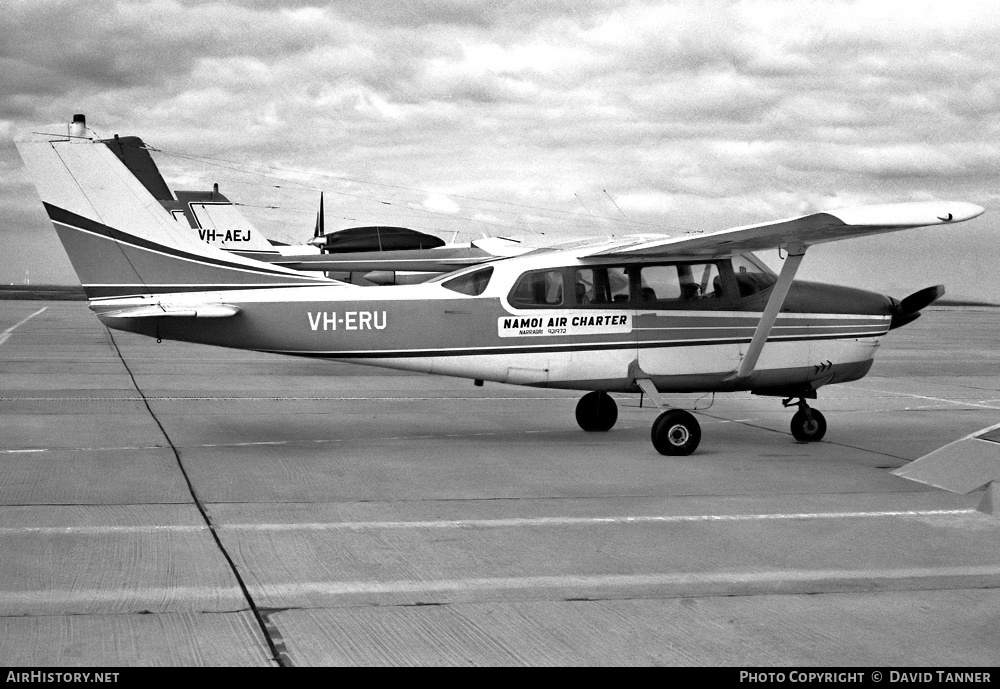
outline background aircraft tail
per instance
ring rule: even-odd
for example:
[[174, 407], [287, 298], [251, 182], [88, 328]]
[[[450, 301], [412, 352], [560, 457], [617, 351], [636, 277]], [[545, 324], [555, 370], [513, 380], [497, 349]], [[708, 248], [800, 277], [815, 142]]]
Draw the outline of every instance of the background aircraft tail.
[[327, 278], [269, 265], [226, 252], [199, 241], [189, 229], [175, 222], [159, 202], [104, 143], [93, 137], [80, 116], [70, 126], [70, 135], [29, 133], [15, 141], [54, 227], [89, 298], [113, 297], [191, 291], [336, 284]]

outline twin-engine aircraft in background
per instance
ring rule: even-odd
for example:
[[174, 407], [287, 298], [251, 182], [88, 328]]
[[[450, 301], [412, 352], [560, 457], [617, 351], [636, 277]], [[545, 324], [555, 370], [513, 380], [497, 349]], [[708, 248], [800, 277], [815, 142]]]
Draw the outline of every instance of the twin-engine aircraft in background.
[[[116, 136], [103, 142], [158, 202], [183, 226], [189, 226], [199, 239], [218, 248], [261, 261], [305, 271], [319, 271], [340, 280], [362, 285], [387, 284], [411, 284], [425, 281], [438, 274], [497, 258], [521, 254], [535, 249], [516, 240], [502, 237], [485, 237], [463, 245], [449, 244], [439, 237], [409, 228], [379, 225], [354, 227], [327, 232], [325, 228], [323, 197], [321, 193], [313, 237], [305, 244], [285, 244], [265, 237], [215, 185], [211, 191], [172, 190], [165, 180], [150, 153], [150, 148], [138, 136]], [[88, 132], [84, 115], [74, 115], [71, 136], [85, 137]]]
[[[931, 202], [859, 207], [698, 235], [645, 237], [579, 243], [570, 248], [542, 250], [462, 268], [417, 285], [356, 287], [315, 274], [226, 252], [201, 241], [176, 221], [104, 143], [84, 135], [28, 134], [16, 143], [96, 314], [108, 327], [169, 339], [532, 386], [587, 390], [576, 409], [577, 422], [586, 431], [607, 431], [617, 422], [617, 404], [607, 393], [646, 393], [662, 411], [651, 430], [654, 447], [665, 455], [686, 455], [696, 450], [702, 434], [696, 418], [687, 411], [667, 408], [662, 393], [746, 391], [783, 398], [783, 405], [798, 407], [791, 421], [792, 434], [801, 441], [819, 441], [827, 430], [823, 414], [807, 405], [820, 387], [859, 379], [870, 370], [880, 337], [909, 322], [944, 291], [931, 286], [900, 301], [860, 289], [793, 281], [810, 245], [928, 225], [951, 225], [981, 215], [983, 208], [967, 202]], [[779, 275], [774, 274], [751, 252], [778, 247], [788, 254]]]

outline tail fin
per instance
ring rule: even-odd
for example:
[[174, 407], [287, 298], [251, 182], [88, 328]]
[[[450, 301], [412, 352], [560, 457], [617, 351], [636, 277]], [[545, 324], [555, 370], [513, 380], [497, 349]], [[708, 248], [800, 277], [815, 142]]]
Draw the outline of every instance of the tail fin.
[[91, 136], [80, 136], [77, 122], [72, 136], [29, 133], [15, 141], [54, 227], [89, 298], [114, 297], [192, 291], [331, 284], [339, 284], [321, 276], [310, 275], [237, 256], [200, 242], [188, 229], [175, 222], [159, 202], [104, 143]]

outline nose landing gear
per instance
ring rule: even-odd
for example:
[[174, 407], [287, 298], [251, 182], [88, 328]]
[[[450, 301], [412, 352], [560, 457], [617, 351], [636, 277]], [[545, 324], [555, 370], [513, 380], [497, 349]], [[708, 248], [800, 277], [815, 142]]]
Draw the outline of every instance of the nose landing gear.
[[793, 398], [787, 398], [782, 401], [783, 407], [798, 406], [798, 410], [793, 416], [791, 423], [791, 431], [796, 440], [803, 442], [819, 442], [824, 436], [827, 429], [827, 424], [824, 416], [819, 411], [808, 406], [804, 398], [799, 398], [797, 402], [792, 402]]

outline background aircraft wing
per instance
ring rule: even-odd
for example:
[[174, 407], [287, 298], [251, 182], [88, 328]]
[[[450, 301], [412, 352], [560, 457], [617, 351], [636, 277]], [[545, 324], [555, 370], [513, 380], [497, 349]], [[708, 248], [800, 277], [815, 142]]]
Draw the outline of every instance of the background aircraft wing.
[[983, 496], [977, 508], [981, 512], [1000, 518], [1000, 423], [990, 427], [982, 429], [915, 460], [891, 472], [895, 475], [906, 479], [957, 493], [964, 494], [986, 486]]
[[1000, 424], [980, 430], [940, 448], [891, 472], [896, 476], [958, 493], [968, 493], [981, 487], [991, 481], [1000, 479]]
[[644, 241], [640, 238], [627, 242], [582, 249], [578, 256], [661, 257], [683, 255], [708, 255], [733, 254], [792, 246], [804, 248], [816, 244], [925, 226], [952, 224], [976, 217], [984, 212], [983, 208], [972, 203], [940, 201], [866, 206], [812, 214], [779, 221], [733, 228], [710, 234], [692, 234]]
[[269, 257], [265, 261], [297, 270], [330, 271], [368, 271], [385, 270], [442, 272], [451, 271], [469, 265], [473, 265], [497, 258], [488, 252], [475, 247], [455, 248], [441, 248], [342, 253], [328, 253], [313, 255]]

